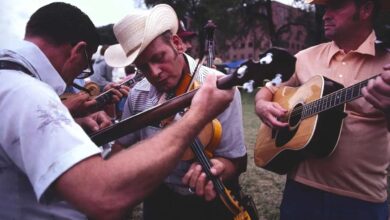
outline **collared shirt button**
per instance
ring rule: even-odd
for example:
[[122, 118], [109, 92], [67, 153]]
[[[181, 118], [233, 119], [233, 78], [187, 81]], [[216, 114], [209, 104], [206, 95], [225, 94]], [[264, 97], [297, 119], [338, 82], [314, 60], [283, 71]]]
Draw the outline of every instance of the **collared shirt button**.
[[346, 65], [346, 62], [342, 62], [343, 65]]
[[344, 76], [341, 74], [339, 74], [339, 77], [342, 78]]

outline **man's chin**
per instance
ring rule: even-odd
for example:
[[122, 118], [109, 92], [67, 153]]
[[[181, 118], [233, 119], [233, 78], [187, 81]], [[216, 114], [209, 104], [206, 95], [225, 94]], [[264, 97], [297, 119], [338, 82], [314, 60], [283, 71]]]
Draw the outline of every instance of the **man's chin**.
[[175, 88], [172, 88], [166, 85], [157, 85], [159, 86], [155, 86], [159, 92], [168, 92], [172, 90], [173, 89]]
[[325, 29], [324, 35], [326, 39], [333, 40], [334, 38], [334, 32], [332, 31], [326, 31]]

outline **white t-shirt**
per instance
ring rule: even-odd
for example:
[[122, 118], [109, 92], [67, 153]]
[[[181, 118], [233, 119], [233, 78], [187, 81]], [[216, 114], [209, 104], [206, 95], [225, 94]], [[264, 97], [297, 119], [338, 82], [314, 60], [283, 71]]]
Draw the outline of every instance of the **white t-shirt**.
[[99, 149], [89, 138], [78, 124], [74, 121], [66, 107], [60, 102], [59, 95], [65, 90], [65, 83], [42, 52], [34, 44], [24, 41], [15, 48], [0, 51], [0, 60], [12, 60], [21, 63], [34, 74], [35, 78], [23, 72], [12, 70], [0, 70], [0, 113], [1, 117], [0, 132], [0, 219], [85, 219], [85, 217], [55, 195], [50, 188], [51, 184], [62, 174], [77, 163], [86, 158], [99, 153]]

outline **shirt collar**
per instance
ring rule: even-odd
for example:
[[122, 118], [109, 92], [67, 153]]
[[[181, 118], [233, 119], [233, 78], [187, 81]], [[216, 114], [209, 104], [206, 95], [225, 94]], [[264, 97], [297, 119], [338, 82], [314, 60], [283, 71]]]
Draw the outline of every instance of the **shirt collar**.
[[65, 90], [66, 86], [65, 82], [60, 75], [55, 69], [46, 56], [36, 45], [30, 42], [23, 40], [5, 49], [0, 51], [0, 59], [7, 60], [15, 61], [21, 64], [30, 70], [39, 80], [44, 82], [52, 87], [58, 95], [62, 95]]
[[[366, 39], [358, 48], [347, 53], [356, 53], [364, 55], [375, 56], [375, 46], [376, 36], [374, 31], [371, 32], [371, 33]], [[329, 56], [328, 54], [327, 61], [328, 65], [330, 65], [331, 61], [335, 56], [336, 54], [340, 53], [344, 53], [343, 50], [338, 47], [334, 41], [332, 41], [330, 47]]]
[[189, 66], [191, 76], [193, 74], [197, 64], [197, 61], [192, 58], [192, 57], [185, 53], [183, 54], [186, 56], [184, 56]]

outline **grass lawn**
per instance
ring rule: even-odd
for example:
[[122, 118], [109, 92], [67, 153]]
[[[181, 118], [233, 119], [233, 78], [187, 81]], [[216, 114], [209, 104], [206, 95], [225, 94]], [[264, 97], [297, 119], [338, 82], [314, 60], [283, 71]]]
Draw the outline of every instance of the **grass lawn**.
[[254, 114], [254, 99], [255, 93], [247, 94], [249, 93], [241, 92], [242, 98], [243, 114], [245, 138], [248, 152], [248, 159], [247, 172], [241, 175], [240, 182], [244, 191], [253, 197], [259, 214], [260, 220], [270, 220], [279, 219], [279, 205], [281, 200], [285, 179], [285, 175], [281, 176], [262, 169], [255, 166], [253, 156], [254, 147], [260, 123], [260, 119]]

